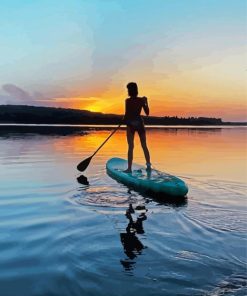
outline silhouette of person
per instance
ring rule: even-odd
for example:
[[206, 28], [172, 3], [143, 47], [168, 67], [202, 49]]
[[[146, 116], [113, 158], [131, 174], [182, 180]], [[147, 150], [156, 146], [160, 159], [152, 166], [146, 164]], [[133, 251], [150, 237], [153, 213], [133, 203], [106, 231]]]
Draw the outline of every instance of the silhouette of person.
[[[143, 221], [147, 219], [146, 214], [145, 214], [147, 210], [146, 210], [145, 206], [141, 207], [137, 207], [136, 210], [140, 208], [144, 213], [139, 214], [138, 218], [134, 221], [131, 214], [135, 213], [135, 211], [132, 206], [132, 204], [130, 204], [128, 210], [127, 208], [126, 213], [125, 215], [129, 221], [129, 222], [126, 228], [126, 233], [120, 233], [120, 239], [124, 249], [125, 254], [129, 257], [128, 258], [132, 260], [137, 257], [137, 254], [141, 254], [141, 251], [145, 248], [141, 242], [136, 235], [137, 234], [143, 234], [144, 232], [143, 225]], [[127, 260], [120, 260], [121, 264], [123, 265], [126, 270], [131, 270], [134, 263]]]
[[131, 173], [132, 171], [133, 154], [134, 146], [134, 137], [136, 130], [138, 133], [146, 161], [146, 165], [147, 171], [151, 171], [150, 154], [147, 146], [146, 139], [146, 133], [144, 123], [141, 114], [142, 108], [147, 116], [149, 114], [149, 110], [148, 101], [146, 97], [138, 97], [138, 85], [134, 82], [130, 82], [127, 86], [129, 98], [125, 99], [125, 113], [124, 120], [127, 126], [127, 131], [128, 153], [128, 168], [124, 171], [127, 173]]

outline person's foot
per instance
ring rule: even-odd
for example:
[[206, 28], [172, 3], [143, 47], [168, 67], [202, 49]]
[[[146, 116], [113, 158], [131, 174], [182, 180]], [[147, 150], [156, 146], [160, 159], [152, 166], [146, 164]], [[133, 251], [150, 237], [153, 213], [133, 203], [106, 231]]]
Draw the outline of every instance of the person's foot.
[[152, 170], [151, 163], [147, 163], [146, 166], [146, 171], [150, 172]]
[[126, 173], [132, 173], [132, 170], [131, 169], [127, 169], [122, 172]]

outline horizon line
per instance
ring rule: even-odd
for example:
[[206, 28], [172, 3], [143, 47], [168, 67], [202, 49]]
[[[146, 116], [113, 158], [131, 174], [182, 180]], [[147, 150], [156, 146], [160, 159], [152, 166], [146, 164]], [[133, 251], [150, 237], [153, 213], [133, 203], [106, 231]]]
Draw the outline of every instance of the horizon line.
[[[87, 109], [82, 109], [70, 108], [51, 106], [30, 105], [24, 104], [0, 104], [0, 108], [2, 106], [11, 106], [30, 107], [39, 108], [62, 109], [67, 110], [84, 111], [89, 112], [95, 114], [109, 115], [120, 116], [124, 114], [110, 113], [105, 113], [97, 111], [91, 111]], [[247, 121], [225, 121], [220, 117], [201, 116], [192, 116], [184, 117], [176, 115], [170, 116], [162, 115], [164, 116], [157, 116], [153, 115], [155, 116], [147, 116], [150, 118], [165, 118], [163, 117], [172, 118], [177, 117], [179, 120], [179, 118], [184, 119], [188, 119], [193, 118], [198, 119], [202, 118], [211, 119], [219, 119], [223, 122], [221, 123], [246, 123], [247, 125]]]

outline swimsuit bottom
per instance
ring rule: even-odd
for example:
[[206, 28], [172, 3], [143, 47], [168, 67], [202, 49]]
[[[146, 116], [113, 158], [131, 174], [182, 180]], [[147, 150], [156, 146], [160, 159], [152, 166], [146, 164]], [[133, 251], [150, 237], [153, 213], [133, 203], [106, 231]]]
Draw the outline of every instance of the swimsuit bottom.
[[144, 123], [142, 119], [138, 120], [127, 120], [126, 122], [127, 126], [129, 126], [132, 133], [135, 133], [136, 130], [138, 133], [145, 133], [145, 128]]

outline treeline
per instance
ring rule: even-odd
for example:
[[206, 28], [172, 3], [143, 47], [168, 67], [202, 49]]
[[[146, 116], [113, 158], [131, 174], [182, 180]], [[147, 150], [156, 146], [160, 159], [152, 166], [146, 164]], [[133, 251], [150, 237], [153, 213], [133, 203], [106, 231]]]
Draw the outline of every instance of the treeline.
[[[121, 115], [109, 114], [105, 114], [97, 112], [91, 112], [86, 110], [68, 109], [63, 108], [43, 107], [30, 106], [18, 105], [0, 105], [0, 123], [13, 123], [36, 124], [106, 124], [117, 124], [121, 121], [122, 117]], [[166, 116], [162, 117], [155, 117], [151, 116], [149, 117], [145, 117], [145, 123], [149, 125], [219, 125], [224, 124], [220, 118], [194, 117], [184, 118], [175, 116], [173, 117]]]
[[0, 123], [7, 123], [46, 124], [116, 124], [121, 120], [122, 116], [118, 115], [110, 114], [105, 114], [97, 112], [92, 112], [85, 110], [71, 109], [48, 107], [25, 106], [23, 105], [0, 105]]

